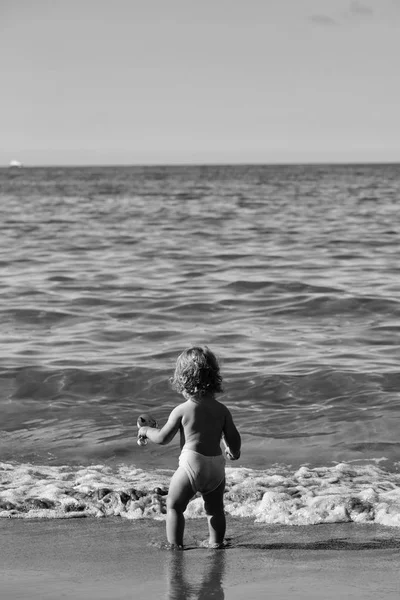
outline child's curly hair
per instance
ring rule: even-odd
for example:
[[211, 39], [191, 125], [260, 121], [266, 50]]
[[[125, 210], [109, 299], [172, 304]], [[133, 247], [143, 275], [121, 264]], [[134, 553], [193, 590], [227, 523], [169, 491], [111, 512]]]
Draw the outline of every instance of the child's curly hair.
[[171, 384], [174, 389], [180, 393], [185, 392], [192, 396], [203, 396], [209, 393], [219, 393], [223, 391], [219, 365], [215, 355], [211, 352], [207, 346], [202, 347], [192, 347], [183, 351], [177, 360], [174, 376], [171, 380]]

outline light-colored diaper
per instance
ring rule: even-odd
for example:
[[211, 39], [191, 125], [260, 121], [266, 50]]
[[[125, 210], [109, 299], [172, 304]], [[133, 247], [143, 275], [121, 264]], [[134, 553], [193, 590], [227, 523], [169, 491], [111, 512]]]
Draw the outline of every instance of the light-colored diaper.
[[225, 477], [225, 459], [223, 455], [211, 456], [206, 456], [190, 449], [183, 448], [179, 460], [179, 466], [183, 468], [187, 474], [194, 493], [199, 492], [204, 495], [212, 492], [221, 484]]

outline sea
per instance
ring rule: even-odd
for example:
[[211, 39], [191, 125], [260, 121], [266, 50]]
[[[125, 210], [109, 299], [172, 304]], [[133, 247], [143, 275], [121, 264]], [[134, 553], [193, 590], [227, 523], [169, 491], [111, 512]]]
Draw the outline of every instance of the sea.
[[[262, 524], [311, 526], [323, 523], [377, 524], [400, 528], [400, 164], [347, 165], [269, 165], [92, 167], [0, 169], [0, 517], [29, 519], [119, 517], [132, 520], [165, 519], [167, 486], [179, 459], [178, 439], [165, 446], [138, 446], [136, 420], [141, 413], [152, 414], [162, 426], [173, 407], [183, 400], [169, 385], [178, 354], [191, 345], [207, 345], [219, 359], [225, 392], [218, 398], [229, 406], [242, 438], [242, 457], [226, 464], [226, 514]], [[204, 516], [201, 497], [195, 496], [185, 513], [190, 519]]]

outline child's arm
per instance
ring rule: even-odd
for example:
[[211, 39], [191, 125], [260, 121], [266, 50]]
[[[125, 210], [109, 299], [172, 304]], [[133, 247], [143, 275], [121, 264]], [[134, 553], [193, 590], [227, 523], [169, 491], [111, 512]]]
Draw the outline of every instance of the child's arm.
[[240, 458], [241, 444], [241, 437], [233, 421], [232, 415], [228, 409], [227, 410], [223, 432], [225, 442], [228, 447], [227, 450], [229, 454], [226, 455], [233, 460], [236, 460]]
[[169, 443], [174, 437], [179, 430], [182, 417], [180, 408], [178, 405], [171, 413], [166, 424], [160, 429], [146, 426], [139, 428], [138, 437], [146, 437], [154, 443], [164, 445]]

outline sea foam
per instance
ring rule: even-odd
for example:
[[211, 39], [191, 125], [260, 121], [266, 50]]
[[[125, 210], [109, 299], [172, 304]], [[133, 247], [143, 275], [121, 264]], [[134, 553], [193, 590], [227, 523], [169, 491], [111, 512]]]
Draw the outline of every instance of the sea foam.
[[[400, 527], [400, 473], [390, 472], [375, 464], [359, 465], [341, 463], [331, 466], [312, 468], [303, 466], [297, 470], [284, 466], [277, 466], [264, 470], [256, 470], [245, 468], [226, 468], [225, 513], [236, 517], [253, 519], [257, 523], [293, 525], [307, 525], [344, 522], [369, 523]], [[16, 464], [0, 463], [0, 517], [47, 519], [51, 518], [104, 517], [117, 516], [133, 520], [146, 518], [165, 520], [168, 487], [172, 471], [168, 470], [148, 471], [125, 465], [114, 467], [95, 465], [78, 468], [67, 466], [38, 466], [30, 464]], [[196, 495], [186, 510], [187, 518], [197, 518], [205, 515], [201, 496]]]

